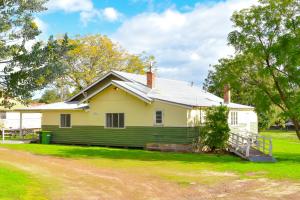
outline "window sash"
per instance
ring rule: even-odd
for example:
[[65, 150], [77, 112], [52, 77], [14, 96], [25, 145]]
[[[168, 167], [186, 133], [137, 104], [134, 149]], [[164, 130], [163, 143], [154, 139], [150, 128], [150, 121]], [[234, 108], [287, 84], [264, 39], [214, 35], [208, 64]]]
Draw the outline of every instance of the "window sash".
[[155, 114], [155, 123], [158, 124], [162, 124], [163, 122], [163, 112], [161, 111], [156, 111]]
[[60, 117], [60, 127], [65, 128], [70, 128], [71, 126], [71, 115], [69, 114], [61, 114]]
[[237, 125], [238, 123], [238, 113], [236, 112], [231, 112], [231, 125]]
[[125, 126], [124, 113], [106, 113], [106, 127], [109, 128], [124, 128]]
[[6, 112], [0, 112], [0, 119], [6, 119]]

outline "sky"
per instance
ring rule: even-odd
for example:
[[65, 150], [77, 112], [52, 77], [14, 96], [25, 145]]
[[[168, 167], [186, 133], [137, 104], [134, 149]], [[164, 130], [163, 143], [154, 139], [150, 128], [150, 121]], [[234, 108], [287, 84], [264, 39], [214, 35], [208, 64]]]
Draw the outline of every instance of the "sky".
[[149, 55], [155, 56], [156, 60], [157, 75], [160, 77], [171, 78], [193, 82], [198, 85], [201, 85], [206, 77], [211, 65], [216, 64], [218, 59], [234, 54], [233, 48], [227, 45], [227, 34], [234, 29], [230, 19], [234, 11], [246, 8], [256, 3], [256, 0], [126, 0], [50, 0], [45, 6], [49, 9], [37, 15], [35, 20], [42, 32], [39, 39], [43, 40], [47, 39], [50, 35], [58, 35], [66, 33], [71, 37], [78, 35], [97, 34], [106, 35], [132, 53], [137, 54], [144, 52]]

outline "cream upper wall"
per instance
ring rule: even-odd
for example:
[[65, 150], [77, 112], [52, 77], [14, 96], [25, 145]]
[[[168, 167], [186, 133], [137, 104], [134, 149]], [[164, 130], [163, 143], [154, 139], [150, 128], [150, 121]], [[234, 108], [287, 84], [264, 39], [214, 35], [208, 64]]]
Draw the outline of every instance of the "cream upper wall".
[[[205, 122], [205, 108], [190, 109], [180, 106], [159, 101], [155, 101], [150, 104], [143, 101], [137, 97], [124, 91], [121, 89], [117, 89], [113, 86], [111, 86], [89, 100], [90, 110], [58, 111], [43, 111], [42, 125], [60, 125], [60, 114], [71, 114], [71, 125], [74, 126], [78, 125], [91, 126], [105, 126], [105, 113], [125, 113], [125, 126], [154, 126], [154, 115], [156, 110], [163, 110], [163, 126], [170, 127], [189, 127], [198, 126], [201, 122]], [[228, 121], [230, 127], [233, 132], [238, 132], [245, 131], [257, 133], [257, 116], [255, 112], [251, 110], [235, 110], [233, 109], [229, 112], [238, 111], [238, 125], [234, 126], [230, 125], [230, 115]]]
[[42, 123], [44, 125], [59, 125], [60, 121], [60, 114], [71, 114], [71, 124], [74, 125], [97, 126], [105, 126], [105, 113], [125, 113], [125, 126], [154, 126], [154, 115], [156, 110], [163, 110], [163, 126], [176, 127], [187, 127], [187, 109], [183, 107], [162, 102], [158, 101], [155, 101], [150, 104], [146, 103], [140, 99], [120, 89], [115, 89], [114, 85], [109, 87], [89, 100], [89, 104], [90, 108], [88, 111], [79, 110], [69, 111], [47, 111], [43, 112]]
[[[252, 110], [248, 110], [230, 109], [229, 115], [228, 118], [228, 123], [230, 128], [232, 132], [235, 132], [240, 134], [249, 133], [249, 132], [257, 134], [258, 132], [258, 120], [256, 112]], [[206, 116], [205, 108], [198, 108], [194, 109], [188, 110], [187, 119], [188, 126], [197, 126], [200, 124], [205, 122], [205, 114]], [[238, 114], [238, 124], [236, 125], [231, 125], [231, 113], [233, 112], [237, 112]]]

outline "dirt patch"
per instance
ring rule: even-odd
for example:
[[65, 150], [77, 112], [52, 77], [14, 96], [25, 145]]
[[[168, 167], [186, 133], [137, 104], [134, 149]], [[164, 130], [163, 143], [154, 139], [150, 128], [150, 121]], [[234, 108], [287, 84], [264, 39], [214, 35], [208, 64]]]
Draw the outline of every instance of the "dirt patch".
[[[0, 162], [6, 163], [30, 173], [44, 180], [47, 184], [47, 194], [50, 199], [93, 199], [116, 200], [120, 199], [125, 200], [157, 200], [191, 200], [214, 199], [271, 199], [286, 199], [293, 200], [300, 199], [300, 184], [283, 181], [273, 181], [268, 179], [242, 180], [236, 174], [210, 171], [203, 171], [199, 172], [199, 179], [203, 179], [211, 177], [218, 180], [212, 184], [206, 184], [199, 181], [193, 181], [187, 186], [183, 187], [178, 183], [164, 179], [156, 175], [144, 173], [123, 170], [112, 169], [96, 167], [80, 160], [36, 155], [26, 152], [11, 150], [0, 148]], [[185, 174], [180, 175], [185, 176]]]

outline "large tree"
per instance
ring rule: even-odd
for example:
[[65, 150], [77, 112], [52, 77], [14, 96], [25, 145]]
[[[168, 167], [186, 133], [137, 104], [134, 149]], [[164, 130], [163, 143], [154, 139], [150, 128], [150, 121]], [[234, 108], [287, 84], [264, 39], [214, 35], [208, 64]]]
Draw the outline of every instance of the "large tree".
[[274, 124], [283, 125], [285, 117], [281, 115], [281, 110], [279, 109], [266, 99], [263, 101], [261, 101], [261, 93], [257, 91], [259, 89], [254, 85], [248, 84], [248, 75], [251, 75], [245, 69], [249, 64], [247, 58], [241, 55], [235, 57], [227, 58], [220, 59], [218, 64], [212, 66], [213, 69], [209, 71], [207, 78], [205, 80], [203, 88], [206, 90], [219, 96], [223, 96], [224, 91], [223, 89], [225, 85], [229, 84], [232, 92], [232, 101], [237, 102], [242, 104], [254, 106], [258, 115], [259, 125], [258, 123], [260, 129], [270, 128], [269, 127]]
[[250, 8], [242, 10], [233, 14], [232, 19], [235, 30], [230, 33], [228, 37], [229, 44], [235, 48], [236, 54], [232, 61], [242, 60], [241, 65], [235, 65], [236, 69], [241, 72], [238, 77], [232, 73], [232, 79], [236, 80], [236, 84], [246, 84], [251, 92], [248, 95], [250, 99], [254, 98], [255, 104], [261, 104], [267, 111], [270, 107], [275, 106], [281, 110], [282, 116], [293, 121], [298, 138], [300, 139], [300, 0], [259, 0], [259, 4]]
[[[33, 91], [41, 89], [54, 80], [62, 73], [64, 67], [63, 66], [62, 58], [69, 48], [68, 42], [68, 38], [65, 36], [63, 40], [59, 42], [52, 37], [46, 43], [40, 42], [34, 42], [37, 36], [41, 33], [38, 28], [33, 15], [46, 9], [44, 6], [46, 0], [0, 0], [0, 67], [1, 65], [0, 90], [2, 100], [1, 104], [8, 106], [10, 106], [9, 99], [13, 98], [17, 98], [20, 100], [28, 99], [31, 95]], [[30, 48], [29, 44], [31, 43], [35, 43]]]
[[48, 103], [46, 104], [58, 102], [62, 99], [60, 99], [60, 95], [56, 89], [47, 89], [49, 90], [45, 90], [43, 94], [39, 100], [40, 103]]
[[99, 35], [90, 35], [86, 36], [79, 36], [74, 39], [70, 39], [70, 42], [74, 48], [68, 52], [65, 60], [68, 66], [65, 74], [63, 78], [58, 79], [56, 83], [59, 87], [66, 86], [70, 87], [75, 89], [75, 92], [82, 89], [88, 85], [92, 83], [98, 78], [105, 73], [111, 70], [115, 70], [124, 71], [135, 73], [144, 73], [145, 66], [149, 65], [149, 62], [154, 59], [152, 56], [145, 56], [144, 54], [138, 55], [128, 53], [128, 52], [119, 45], [110, 40], [107, 36]]

